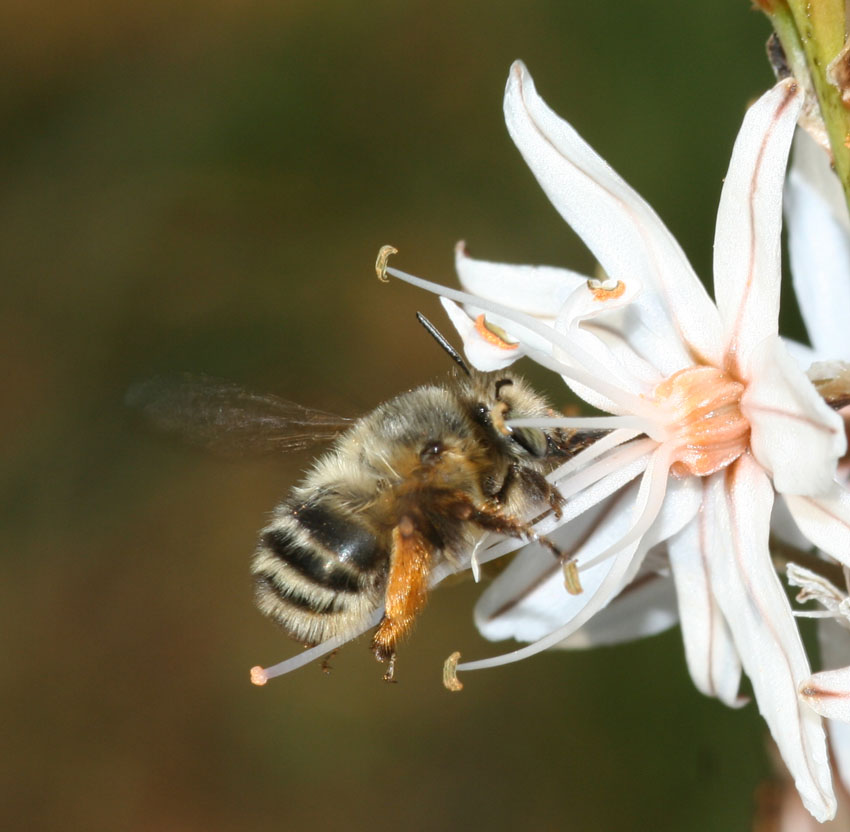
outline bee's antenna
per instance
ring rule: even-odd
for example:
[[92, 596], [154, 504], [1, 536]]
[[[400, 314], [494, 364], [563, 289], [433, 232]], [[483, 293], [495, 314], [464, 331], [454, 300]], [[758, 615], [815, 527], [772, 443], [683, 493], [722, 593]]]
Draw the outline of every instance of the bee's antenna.
[[471, 370], [462, 357], [439, 331], [421, 312], [417, 312], [416, 317], [426, 330], [437, 342], [440, 346], [460, 367], [468, 376], [471, 376]]

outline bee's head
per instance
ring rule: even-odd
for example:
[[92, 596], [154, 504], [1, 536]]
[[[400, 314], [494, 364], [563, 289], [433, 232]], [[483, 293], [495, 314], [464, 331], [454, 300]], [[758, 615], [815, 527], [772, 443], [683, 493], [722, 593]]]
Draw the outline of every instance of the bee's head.
[[476, 390], [475, 419], [490, 434], [491, 440], [502, 447], [509, 455], [521, 458], [541, 459], [552, 452], [552, 440], [544, 429], [533, 427], [511, 427], [508, 420], [526, 417], [543, 417], [552, 415], [551, 409], [546, 401], [517, 376], [501, 372], [480, 375], [473, 380]]

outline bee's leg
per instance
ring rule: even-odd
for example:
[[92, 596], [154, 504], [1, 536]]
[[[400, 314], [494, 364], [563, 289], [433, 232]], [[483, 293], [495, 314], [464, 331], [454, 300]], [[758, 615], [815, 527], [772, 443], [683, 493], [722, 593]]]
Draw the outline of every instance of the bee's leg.
[[333, 650], [322, 659], [321, 666], [321, 670], [325, 675], [329, 674], [332, 670], [330, 662], [332, 661], [339, 651], [339, 647]]
[[394, 651], [390, 656], [387, 665], [387, 669], [383, 676], [383, 680], [387, 682], [391, 682], [395, 683], [395, 671], [397, 655]]
[[384, 615], [373, 637], [372, 648], [377, 660], [390, 663], [385, 678], [392, 682], [397, 642], [409, 631], [416, 616], [425, 607], [431, 559], [430, 549], [410, 518], [404, 515], [392, 532], [392, 549], [386, 591]]
[[499, 504], [504, 504], [508, 497], [510, 491], [517, 481], [518, 476], [519, 466], [514, 463], [509, 466], [503, 481], [498, 491], [493, 497]]
[[550, 550], [563, 566], [565, 587], [570, 594], [578, 595], [582, 592], [577, 565], [574, 557], [565, 553], [549, 538], [538, 534], [531, 523], [524, 522], [497, 509], [486, 506], [477, 507], [465, 494], [459, 493], [454, 496], [451, 508], [458, 517], [477, 525], [482, 529], [536, 542]]
[[513, 464], [509, 467], [500, 489], [494, 498], [503, 505], [507, 500], [509, 491], [519, 483], [525, 493], [540, 502], [548, 502], [550, 510], [554, 512], [555, 516], [560, 518], [565, 501], [556, 487], [549, 482], [543, 474], [533, 468]]
[[546, 547], [559, 559], [563, 559], [563, 553], [553, 542], [546, 537], [538, 534], [531, 523], [524, 522], [513, 516], [505, 513], [500, 509], [487, 506], [476, 506], [472, 500], [464, 494], [458, 492], [454, 497], [450, 509], [459, 518], [470, 522], [485, 530], [495, 532], [509, 536], [534, 541]]
[[549, 482], [543, 474], [536, 470], [531, 468], [521, 468], [519, 474], [527, 490], [537, 493], [541, 501], [547, 501], [551, 511], [553, 511], [556, 517], [560, 518], [562, 514], [562, 509], [566, 501], [561, 495], [556, 486]]

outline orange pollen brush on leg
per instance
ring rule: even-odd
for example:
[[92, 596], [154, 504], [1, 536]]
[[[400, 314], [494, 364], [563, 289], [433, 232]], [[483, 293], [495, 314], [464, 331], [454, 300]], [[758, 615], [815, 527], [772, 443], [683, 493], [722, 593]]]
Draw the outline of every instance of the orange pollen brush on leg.
[[390, 665], [385, 677], [388, 681], [392, 680], [393, 665], [397, 642], [409, 632], [416, 617], [424, 608], [427, 598], [428, 581], [431, 563], [430, 551], [410, 518], [404, 515], [392, 533], [392, 551], [386, 591], [386, 599], [384, 616], [373, 638], [372, 647], [377, 658], [382, 661], [389, 661]]

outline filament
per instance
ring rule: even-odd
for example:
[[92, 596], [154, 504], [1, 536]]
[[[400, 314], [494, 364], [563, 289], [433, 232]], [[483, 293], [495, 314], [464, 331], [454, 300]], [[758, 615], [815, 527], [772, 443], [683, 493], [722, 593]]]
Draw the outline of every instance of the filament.
[[586, 570], [609, 558], [633, 542], [641, 539], [657, 518], [662, 506], [667, 489], [669, 468], [673, 454], [672, 450], [661, 446], [653, 455], [644, 473], [635, 506], [639, 511], [638, 518], [630, 530], [616, 542], [594, 557], [582, 562], [578, 569]]
[[373, 614], [367, 623], [352, 633], [333, 637], [288, 659], [268, 668], [263, 668], [258, 666], [251, 669], [251, 682], [256, 685], [264, 685], [269, 679], [286, 674], [299, 668], [330, 652], [348, 642], [358, 637], [378, 624], [384, 612], [383, 607]]
[[[431, 292], [463, 304], [469, 304], [505, 317], [528, 329], [554, 345], [559, 347], [580, 365], [597, 368], [598, 374], [607, 374], [594, 358], [565, 335], [530, 315], [500, 304], [417, 277], [392, 267], [387, 267], [386, 273]], [[579, 367], [566, 364], [535, 350], [526, 348], [526, 354], [539, 363], [605, 396], [618, 405], [631, 412], [646, 413], [648, 417], [655, 412], [645, 400], [604, 381], [597, 374]]]
[[[564, 505], [560, 519], [550, 515], [533, 526], [536, 532], [546, 534], [564, 525], [608, 497], [643, 472], [647, 464], [647, 445], [652, 440], [645, 440], [611, 454], [609, 458], [615, 458], [612, 471], [602, 476], [585, 490], [582, 495]], [[509, 553], [523, 545], [514, 539], [501, 539], [494, 543], [477, 556], [478, 563], [483, 564]]]
[[623, 447], [619, 447], [593, 464], [574, 474], [565, 478], [558, 477], [554, 480], [562, 497], [568, 498], [576, 494], [599, 481], [608, 474], [616, 471], [634, 460], [647, 453], [648, 447], [656, 444], [652, 439], [646, 439], [637, 441]]
[[[588, 613], [595, 613], [610, 596], [605, 593], [607, 577], [597, 590], [594, 598], [590, 600], [584, 610], [585, 615], [580, 615], [532, 644], [514, 651], [485, 659], [457, 664], [456, 671], [463, 671], [483, 669], [505, 665], [523, 660], [546, 650], [562, 642], [581, 626], [589, 617]], [[618, 556], [625, 561], [631, 560], [634, 552], [637, 548], [638, 543], [632, 543], [630, 547]]]
[[527, 417], [511, 419], [507, 422], [509, 427], [564, 428], [587, 429], [598, 430], [629, 429], [640, 433], [644, 433], [651, 429], [653, 425], [638, 417], [629, 415], [621, 416], [600, 416], [577, 418], [563, 416], [549, 417]]
[[616, 447], [633, 439], [638, 435], [635, 431], [625, 430], [615, 430], [596, 441], [590, 446], [562, 464], [547, 475], [547, 480], [555, 482], [582, 467], [588, 462]]

